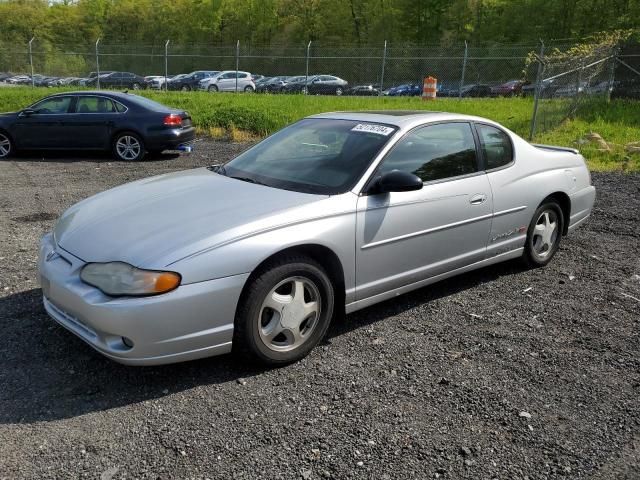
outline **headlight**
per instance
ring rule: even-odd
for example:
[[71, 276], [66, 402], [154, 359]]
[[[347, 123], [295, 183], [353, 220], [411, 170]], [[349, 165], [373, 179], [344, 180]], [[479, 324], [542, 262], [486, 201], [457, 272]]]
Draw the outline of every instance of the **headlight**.
[[90, 263], [83, 267], [80, 276], [84, 282], [97, 288], [106, 294], [112, 296], [149, 296], [168, 292], [180, 286], [181, 276], [177, 273], [139, 269], [123, 262], [112, 262], [110, 263]]

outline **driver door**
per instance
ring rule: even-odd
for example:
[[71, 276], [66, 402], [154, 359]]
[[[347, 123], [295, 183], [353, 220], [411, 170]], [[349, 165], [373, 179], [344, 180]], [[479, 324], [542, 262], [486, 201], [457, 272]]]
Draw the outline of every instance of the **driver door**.
[[23, 149], [36, 149], [59, 148], [64, 147], [64, 128], [63, 124], [73, 103], [74, 96], [55, 96], [43, 100], [28, 109], [34, 112], [30, 114], [21, 113], [14, 125], [14, 135], [17, 147]]
[[423, 180], [423, 188], [417, 191], [384, 193], [360, 196], [357, 208], [356, 249], [356, 299], [360, 300], [451, 271], [482, 260], [485, 256], [492, 215], [492, 195], [487, 176], [479, 170], [477, 151], [471, 125], [465, 122], [453, 122], [419, 127], [408, 133], [396, 144], [383, 160], [374, 177], [397, 169], [415, 174]]

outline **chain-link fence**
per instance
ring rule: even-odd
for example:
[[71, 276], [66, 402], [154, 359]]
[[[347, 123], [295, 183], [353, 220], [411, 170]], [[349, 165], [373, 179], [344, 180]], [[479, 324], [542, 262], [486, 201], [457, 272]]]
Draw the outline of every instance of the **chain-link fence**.
[[[611, 97], [640, 98], [640, 47], [611, 45], [576, 48], [574, 43], [559, 43], [511, 45], [473, 45], [465, 43], [448, 46], [406, 46], [387, 43], [378, 47], [346, 46], [327, 46], [317, 42], [296, 46], [272, 46], [264, 47], [240, 44], [225, 46], [174, 44], [169, 40], [156, 45], [116, 44], [98, 41], [89, 44], [58, 47], [35, 37], [26, 45], [0, 44], [0, 71], [24, 75], [14, 82], [37, 86], [84, 85], [85, 79], [109, 72], [131, 72], [141, 76], [171, 77], [199, 70], [237, 70], [270, 77], [283, 76], [298, 76], [307, 81], [320, 74], [337, 77], [348, 82], [343, 88], [330, 90], [330, 93], [347, 94], [405, 96], [422, 94], [422, 78], [432, 76], [438, 79], [438, 96], [456, 98], [530, 96], [532, 100], [531, 136], [554, 127], [572, 116], [591, 101], [607, 100]], [[15, 80], [6, 73], [4, 78], [10, 82]], [[89, 85], [100, 87], [98, 82]], [[162, 87], [163, 81], [154, 85]]]

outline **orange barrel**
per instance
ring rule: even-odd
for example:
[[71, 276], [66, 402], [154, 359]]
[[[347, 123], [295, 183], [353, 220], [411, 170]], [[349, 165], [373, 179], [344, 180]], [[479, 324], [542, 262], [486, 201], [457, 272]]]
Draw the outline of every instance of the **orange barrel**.
[[436, 97], [437, 83], [437, 79], [433, 77], [429, 76], [424, 78], [422, 98], [425, 100], [434, 100]]

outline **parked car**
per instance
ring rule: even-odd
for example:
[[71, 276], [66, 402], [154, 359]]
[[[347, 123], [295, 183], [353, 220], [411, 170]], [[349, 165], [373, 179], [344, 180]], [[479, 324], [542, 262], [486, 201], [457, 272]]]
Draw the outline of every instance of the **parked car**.
[[304, 80], [305, 76], [279, 76], [277, 77], [273, 77], [267, 81], [263, 82], [256, 86], [256, 91], [262, 93], [280, 93], [283, 89], [286, 84], [299, 81]]
[[311, 83], [315, 78], [319, 77], [319, 75], [310, 75], [309, 77], [301, 76], [295, 77], [291, 79], [282, 86], [281, 93], [303, 93], [307, 90], [307, 85]]
[[30, 76], [28, 75], [16, 75], [12, 77], [11, 77], [6, 80], [6, 84], [7, 83], [15, 85], [21, 85], [30, 84], [32, 80]]
[[334, 95], [341, 96], [348, 88], [348, 82], [345, 80], [335, 76], [329, 75], [317, 75], [306, 85], [306, 90], [308, 94], [315, 94]]
[[218, 71], [194, 71], [187, 75], [175, 77], [167, 82], [167, 90], [177, 90], [186, 91], [197, 90], [201, 81], [212, 77], [218, 74]]
[[[89, 82], [97, 78], [98, 76], [98, 72], [92, 71], [94, 72], [90, 72], [88, 76], [82, 80], [80, 81], [80, 85], [83, 86], [87, 86]], [[106, 71], [102, 71], [101, 70], [100, 75], [104, 75], [109, 74], [114, 72], [109, 70], [108, 70]]]
[[518, 96], [522, 94], [522, 89], [528, 82], [521, 80], [511, 80], [496, 86], [491, 87], [491, 94], [494, 96], [500, 96], [505, 97]]
[[38, 263], [45, 309], [53, 319], [102, 354], [123, 364], [146, 365], [179, 362], [233, 351], [271, 365], [283, 365], [303, 358], [323, 339], [334, 316], [355, 311], [461, 273], [519, 257], [536, 268], [550, 263], [563, 237], [588, 220], [596, 195], [583, 157], [573, 149], [532, 145], [495, 122], [478, 117], [434, 112], [341, 112], [308, 117], [274, 134], [225, 165], [165, 174], [100, 193], [69, 208], [41, 241]]
[[471, 85], [466, 85], [462, 87], [461, 92], [461, 97], [489, 97], [492, 93], [490, 85], [478, 84], [469, 84]]
[[370, 84], [360, 85], [354, 86], [345, 91], [345, 95], [360, 96], [379, 96], [381, 93], [378, 85]]
[[0, 114], [0, 159], [8, 157], [17, 150], [47, 149], [76, 150], [111, 150], [116, 159], [127, 161], [141, 160], [147, 151], [154, 152], [175, 148], [193, 141], [195, 134], [189, 114], [181, 110], [176, 110], [136, 95], [121, 93], [83, 91], [53, 95], [45, 98], [19, 112]]
[[159, 90], [163, 88], [165, 80], [165, 76], [156, 75], [152, 75], [154, 76], [146, 76], [144, 77], [146, 88]]
[[136, 90], [142, 89], [146, 86], [144, 78], [136, 74], [129, 72], [110, 72], [112, 73], [102, 74], [98, 77], [94, 77], [86, 81], [85, 85], [89, 87], [97, 86], [99, 81], [99, 86], [102, 88], [124, 88]]
[[[560, 87], [554, 79], [546, 80], [542, 80], [540, 90], [541, 95], [546, 98], [550, 98], [554, 96], [556, 90]], [[536, 83], [532, 82], [523, 86], [521, 90], [522, 96], [535, 96], [536, 87]]]
[[256, 87], [249, 72], [231, 70], [227, 71], [223, 71], [201, 82], [199, 88], [202, 90], [210, 92], [215, 92], [236, 91], [250, 93], [255, 91]]
[[0, 72], [0, 82], [4, 82], [10, 78], [11, 78], [15, 75], [14, 74], [7, 72]]
[[397, 86], [392, 87], [384, 91], [383, 94], [387, 96], [420, 96], [422, 93], [422, 86], [417, 84], [402, 84]]
[[613, 84], [611, 92], [611, 98], [640, 99], [640, 78], [635, 79], [631, 79], [616, 81]]

